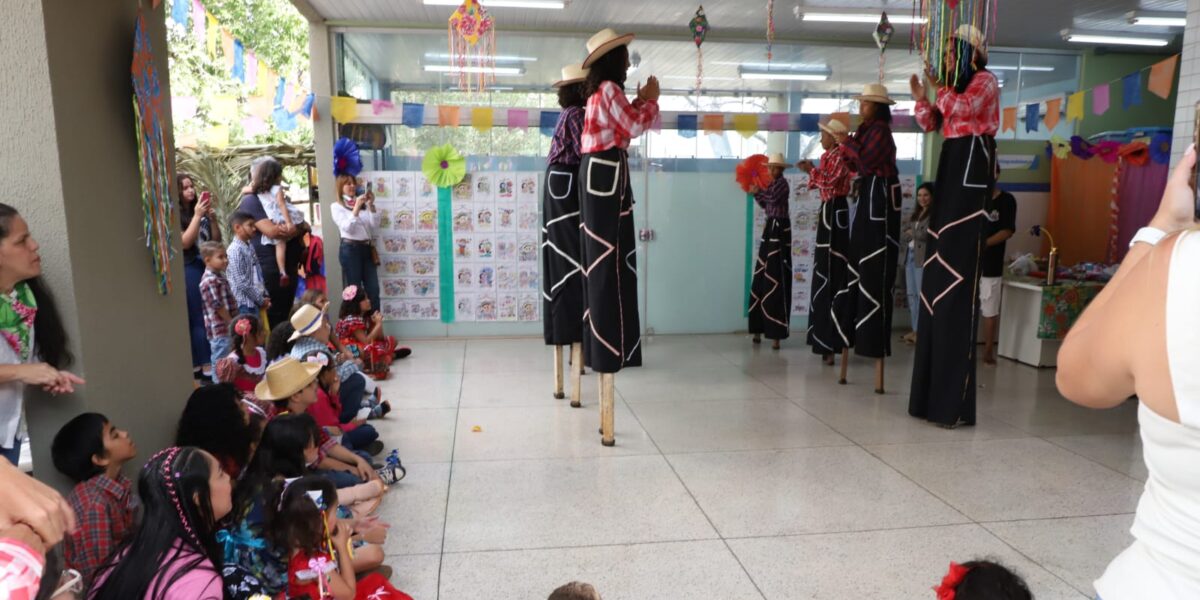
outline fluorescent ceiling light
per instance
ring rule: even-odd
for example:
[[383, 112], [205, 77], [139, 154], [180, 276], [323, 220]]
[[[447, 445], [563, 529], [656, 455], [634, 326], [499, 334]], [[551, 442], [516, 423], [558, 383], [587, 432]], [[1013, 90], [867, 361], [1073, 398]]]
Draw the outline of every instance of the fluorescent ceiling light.
[[1055, 67], [1051, 66], [1025, 65], [1018, 66], [1016, 65], [1002, 65], [991, 64], [987, 65], [987, 70], [1006, 71], [1019, 71], [1017, 70], [1033, 72], [1051, 72], [1055, 71]]
[[524, 69], [517, 67], [473, 67], [471, 66], [463, 67], [447, 65], [424, 65], [424, 71], [428, 72], [457, 74], [461, 73], [478, 74], [488, 74], [500, 76], [519, 76], [524, 74]]
[[[498, 87], [489, 86], [483, 91], [488, 92], [494, 92], [513, 91], [514, 87], [506, 87], [502, 86]], [[479, 88], [474, 88], [469, 90], [465, 88], [461, 88], [457, 86], [447, 88], [451, 91], [459, 92], [464, 91], [479, 92]]]
[[794, 71], [778, 70], [760, 71], [740, 69], [739, 74], [742, 80], [766, 80], [789, 81], [825, 81], [829, 79], [831, 73], [829, 70], [821, 71]]
[[1134, 11], [1126, 14], [1126, 18], [1127, 22], [1134, 25], [1147, 26], [1172, 27], [1182, 28], [1187, 26], [1186, 13], [1172, 13], [1140, 12]]
[[[562, 0], [486, 0], [486, 8], [519, 8], [542, 9], [565, 9], [565, 2]], [[462, 0], [424, 0], [424, 4], [428, 6], [457, 6], [462, 4]]]
[[[494, 60], [499, 63], [533, 62], [537, 62], [539, 58], [533, 57], [511, 56], [502, 55], [494, 57]], [[444, 53], [425, 53], [424, 58], [428, 60], [443, 60], [447, 61], [452, 59], [451, 55]]]
[[1129, 45], [1140, 46], [1161, 47], [1169, 45], [1169, 40], [1155, 37], [1138, 37], [1109, 34], [1074, 32], [1070, 30], [1062, 30], [1062, 36], [1064, 41], [1075, 43], [1110, 45]]
[[[864, 23], [877, 24], [880, 20], [880, 13], [829, 13], [805, 12], [802, 17], [802, 21], [849, 23]], [[926, 19], [922, 17], [914, 17], [910, 15], [888, 15], [889, 21], [895, 24], [904, 24], [925, 23]]]

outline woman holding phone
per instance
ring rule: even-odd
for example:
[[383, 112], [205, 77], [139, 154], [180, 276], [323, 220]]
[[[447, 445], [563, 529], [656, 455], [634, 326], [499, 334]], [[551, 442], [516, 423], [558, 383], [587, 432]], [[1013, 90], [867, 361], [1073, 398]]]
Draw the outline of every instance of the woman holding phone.
[[180, 172], [177, 176], [177, 190], [179, 198], [182, 232], [182, 240], [188, 319], [194, 376], [198, 380], [210, 378], [212, 374], [211, 367], [210, 347], [205, 333], [203, 318], [203, 305], [199, 288], [199, 284], [206, 268], [200, 256], [199, 245], [206, 241], [222, 241], [221, 233], [212, 204], [210, 192], [198, 192], [193, 179], [188, 173]]
[[360, 285], [370, 299], [373, 307], [380, 308], [377, 254], [374, 245], [374, 238], [379, 225], [379, 216], [376, 209], [374, 192], [369, 188], [360, 196], [357, 177], [347, 174], [337, 176], [336, 184], [339, 194], [330, 208], [332, 217], [338, 228], [340, 239], [338, 257], [342, 268], [343, 288]]

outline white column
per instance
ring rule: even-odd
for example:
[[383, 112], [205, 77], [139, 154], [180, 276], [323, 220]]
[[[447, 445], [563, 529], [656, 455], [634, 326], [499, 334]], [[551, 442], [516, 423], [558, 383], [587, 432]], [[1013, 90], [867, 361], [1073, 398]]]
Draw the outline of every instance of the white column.
[[1177, 103], [1172, 152], [1172, 164], [1175, 164], [1194, 138], [1195, 105], [1200, 99], [1200, 0], [1188, 0], [1187, 27], [1184, 34], [1177, 98]]

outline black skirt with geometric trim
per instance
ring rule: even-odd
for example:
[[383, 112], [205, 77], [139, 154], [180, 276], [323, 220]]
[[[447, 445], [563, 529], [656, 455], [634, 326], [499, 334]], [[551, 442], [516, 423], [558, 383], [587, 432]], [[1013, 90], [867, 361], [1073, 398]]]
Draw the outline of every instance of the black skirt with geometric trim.
[[792, 299], [792, 263], [790, 218], [768, 217], [765, 223], [753, 273], [748, 318], [749, 333], [763, 336], [771, 340], [786, 340], [790, 334], [790, 319]]
[[584, 304], [581, 259], [579, 180], [579, 165], [552, 164], [547, 168], [543, 193], [542, 257], [543, 261], [542, 285], [544, 338], [547, 345], [568, 345], [582, 341]]
[[835, 297], [844, 298], [845, 294], [837, 296], [838, 292], [844, 291], [847, 284], [847, 254], [849, 250], [849, 226], [847, 201], [845, 197], [836, 197], [822, 203], [818, 222], [807, 335], [807, 342], [812, 348], [814, 353], [822, 355], [835, 354], [852, 345], [853, 326], [842, 326], [849, 320], [837, 316], [837, 308], [844, 310], [845, 301], [835, 305]]
[[891, 342], [894, 282], [898, 271], [900, 211], [902, 197], [898, 178], [869, 175], [861, 178], [858, 204], [855, 213], [851, 243], [858, 280], [855, 349], [857, 355], [872, 358], [883, 358], [891, 355]]

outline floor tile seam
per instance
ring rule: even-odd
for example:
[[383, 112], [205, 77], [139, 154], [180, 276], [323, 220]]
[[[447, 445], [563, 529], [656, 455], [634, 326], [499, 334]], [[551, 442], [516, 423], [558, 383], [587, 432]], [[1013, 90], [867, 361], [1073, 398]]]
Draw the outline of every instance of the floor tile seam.
[[600, 459], [612, 458], [662, 456], [661, 452], [656, 451], [635, 451], [613, 455], [603, 455], [568, 457], [512, 457], [490, 458], [456, 458], [454, 462], [462, 464], [492, 463], [512, 461], [513, 462], [528, 462], [545, 461], [602, 458]]
[[455, 407], [455, 416], [454, 421], [455, 425], [452, 429], [450, 460], [447, 479], [443, 515], [443, 525], [441, 534], [436, 585], [436, 600], [440, 599], [446, 539], [446, 533], [448, 526], [449, 512], [453, 482], [454, 460], [455, 448], [457, 440], [457, 425], [461, 409], [463, 381], [466, 375], [465, 366], [468, 342], [464, 342], [462, 346], [463, 368], [459, 373], [458, 400]]
[[972, 443], [998, 441], [1027, 440], [1030, 439], [1043, 439], [1038, 436], [1024, 432], [1020, 432], [1024, 435], [1018, 435], [1008, 436], [1004, 435], [993, 437], [951, 440], [918, 440], [899, 442], [882, 442], [865, 444], [866, 446], [877, 447], [908, 446], [923, 446], [940, 444], [963, 443]]
[[[1136, 478], [1129, 474], [1102, 463], [1095, 459], [1082, 454], [1079, 452], [1056, 442], [1045, 436], [1039, 436], [1039, 438], [1054, 446], [1098, 465], [1103, 468], [1118, 474], [1139, 484], [1145, 485], [1146, 481]], [[1068, 436], [1052, 436], [1055, 437], [1070, 437]]]
[[[849, 447], [855, 445], [853, 442], [847, 439], [845, 443], [825, 443], [796, 446], [791, 445], [785, 446], [766, 448], [739, 448], [704, 450], [673, 451], [664, 453], [664, 456], [680, 456], [703, 455], [730, 453], [777, 452], [818, 449]], [[835, 431], [844, 438], [845, 436]]]
[[1051, 576], [1068, 587], [1082, 594], [1088, 598], [1096, 598], [1095, 591], [1088, 591], [1080, 589], [1053, 571], [1041, 562], [1035, 559], [1013, 545], [994, 532], [984, 524], [980, 523], [978, 525], [990, 536], [1022, 557], [1032, 563], [1036, 565]]
[[989, 519], [977, 521], [979, 525], [1026, 523], [1084, 519], [1108, 517], [1131, 517], [1136, 515], [1135, 511], [1129, 512], [1109, 512], [1089, 514], [1056, 516], [1013, 519]]
[[560, 545], [502, 548], [491, 548], [460, 550], [445, 550], [441, 556], [498, 553], [506, 553], [592, 549], [617, 548], [626, 548], [634, 546], [645, 546], [707, 542], [720, 542], [721, 538], [714, 533], [714, 537], [696, 538], [662, 539], [652, 540], [608, 543], [569, 545]]
[[758, 540], [788, 538], [799, 538], [823, 536], [882, 533], [932, 529], [975, 526], [980, 524], [973, 521], [968, 522], [948, 523], [941, 523], [925, 525], [913, 525], [890, 527], [878, 527], [859, 529], [834, 529], [822, 531], [813, 531], [793, 533], [751, 535], [735, 535], [723, 536], [722, 539], [729, 541]]
[[788, 399], [781, 395], [777, 396], [755, 396], [744, 398], [710, 398], [656, 399], [641, 399], [635, 398], [626, 402], [638, 404], [661, 404], [675, 402], [688, 402], [692, 403], [713, 402], [727, 402], [740, 400], [745, 401], [767, 401], [772, 400], [779, 401]]

